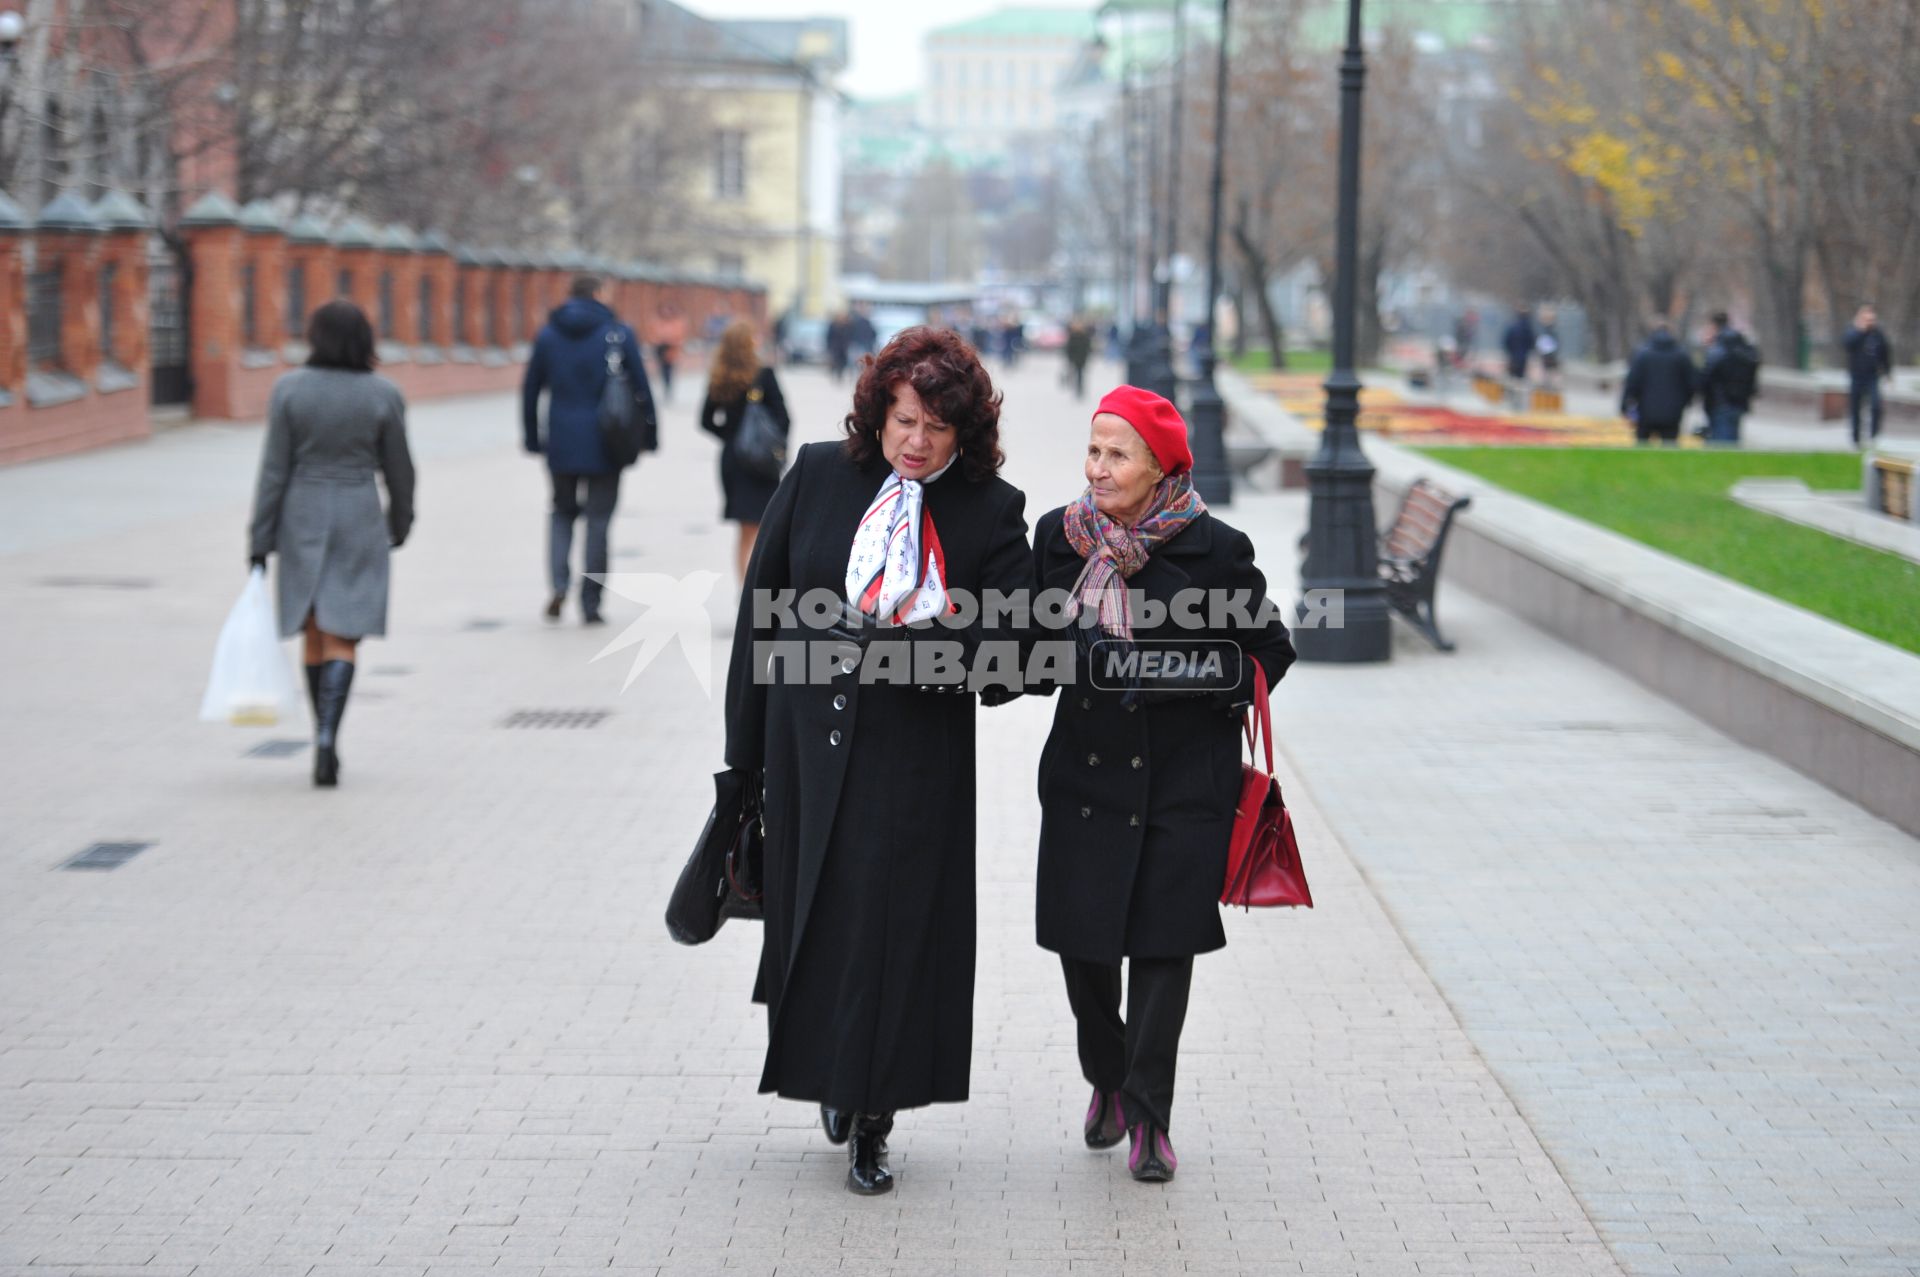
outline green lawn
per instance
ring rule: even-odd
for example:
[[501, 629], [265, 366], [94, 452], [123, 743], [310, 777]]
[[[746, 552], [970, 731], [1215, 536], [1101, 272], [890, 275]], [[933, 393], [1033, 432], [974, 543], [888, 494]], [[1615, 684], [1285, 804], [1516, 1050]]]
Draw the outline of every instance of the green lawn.
[[[1331, 352], [1322, 350], [1287, 351], [1285, 371], [1324, 375], [1331, 371]], [[1271, 360], [1268, 350], [1262, 349], [1252, 349], [1231, 359], [1232, 367], [1243, 372], [1265, 372], [1271, 369]]]
[[1726, 494], [1735, 481], [1745, 476], [1795, 476], [1817, 490], [1858, 490], [1860, 459], [1850, 454], [1656, 450], [1450, 447], [1422, 450], [1442, 461], [1905, 649], [1920, 654], [1920, 565], [1740, 506]]

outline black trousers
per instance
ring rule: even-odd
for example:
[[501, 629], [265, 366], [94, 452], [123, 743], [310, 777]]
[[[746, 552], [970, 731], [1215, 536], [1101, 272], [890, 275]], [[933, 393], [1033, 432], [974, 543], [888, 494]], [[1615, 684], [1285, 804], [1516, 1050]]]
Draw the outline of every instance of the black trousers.
[[[553, 490], [549, 541], [550, 579], [554, 594], [563, 595], [568, 592], [574, 525], [584, 511], [586, 517], [585, 574], [581, 588], [581, 603], [588, 613], [597, 613], [602, 593], [601, 583], [591, 577], [603, 577], [609, 570], [609, 527], [618, 502], [620, 475], [618, 471], [604, 475], [552, 474]], [[586, 495], [583, 506], [580, 491], [584, 485]]]
[[1169, 1130], [1178, 1048], [1188, 1006], [1193, 957], [1131, 959], [1125, 1021], [1120, 1010], [1122, 975], [1120, 965], [1061, 957], [1069, 1001], [1076, 1019], [1079, 1058], [1086, 1081], [1103, 1092], [1120, 1091], [1129, 1125], [1145, 1114]]

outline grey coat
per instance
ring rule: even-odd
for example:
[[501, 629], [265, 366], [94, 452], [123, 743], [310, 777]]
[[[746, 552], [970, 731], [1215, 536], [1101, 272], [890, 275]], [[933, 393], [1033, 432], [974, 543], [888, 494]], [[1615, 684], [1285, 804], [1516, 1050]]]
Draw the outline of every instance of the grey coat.
[[[274, 386], [250, 534], [252, 555], [278, 554], [278, 625], [283, 638], [301, 632], [311, 611], [321, 631], [346, 638], [385, 635], [390, 549], [403, 543], [413, 522], [415, 475], [405, 432], [405, 403], [397, 386], [379, 375], [339, 369], [301, 368], [283, 375]], [[385, 478], [388, 504], [383, 518], [376, 472]]]

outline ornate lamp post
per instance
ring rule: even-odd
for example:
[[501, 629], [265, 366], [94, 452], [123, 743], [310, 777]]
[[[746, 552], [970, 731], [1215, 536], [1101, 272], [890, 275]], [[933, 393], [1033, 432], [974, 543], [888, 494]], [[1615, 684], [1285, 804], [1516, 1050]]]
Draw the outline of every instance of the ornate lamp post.
[[[1348, 0], [1348, 30], [1340, 77], [1341, 109], [1336, 272], [1333, 320], [1333, 368], [1326, 383], [1325, 427], [1318, 452], [1306, 465], [1311, 499], [1307, 557], [1302, 571], [1303, 599], [1294, 643], [1302, 659], [1335, 662], [1379, 661], [1390, 658], [1391, 639], [1385, 590], [1377, 575], [1377, 533], [1371, 490], [1374, 470], [1361, 449], [1357, 428], [1360, 382], [1355, 372], [1356, 292], [1362, 95], [1365, 70], [1361, 33], [1361, 0]], [[1344, 605], [1330, 610], [1342, 622], [1334, 628], [1315, 604], [1329, 595], [1343, 599]]]
[[1226, 411], [1214, 380], [1217, 361], [1214, 327], [1214, 318], [1219, 296], [1223, 190], [1223, 165], [1227, 102], [1230, 0], [1220, 0], [1212, 167], [1210, 195], [1206, 303], [1203, 315], [1208, 340], [1197, 348], [1198, 375], [1191, 396], [1188, 415], [1194, 461], [1193, 482], [1202, 499], [1210, 506], [1225, 506], [1231, 503], [1231, 472], [1226, 462], [1223, 435]]

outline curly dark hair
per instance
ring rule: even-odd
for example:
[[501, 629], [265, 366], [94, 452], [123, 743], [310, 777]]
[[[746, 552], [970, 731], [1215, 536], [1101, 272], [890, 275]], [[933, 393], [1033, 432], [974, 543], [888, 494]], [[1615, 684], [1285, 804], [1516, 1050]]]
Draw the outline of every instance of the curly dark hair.
[[953, 331], [922, 326], [903, 330], [877, 353], [864, 358], [850, 413], [844, 420], [846, 455], [862, 464], [883, 455], [881, 436], [896, 388], [903, 383], [910, 383], [928, 409], [957, 432], [957, 446], [962, 472], [972, 482], [996, 475], [1005, 459], [998, 442], [998, 427], [1002, 398], [971, 345]]

